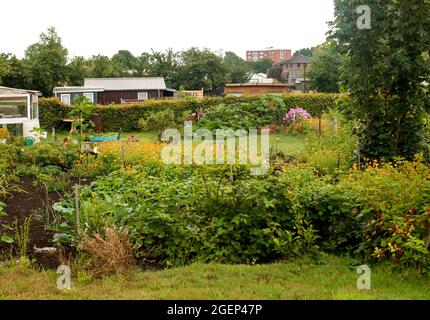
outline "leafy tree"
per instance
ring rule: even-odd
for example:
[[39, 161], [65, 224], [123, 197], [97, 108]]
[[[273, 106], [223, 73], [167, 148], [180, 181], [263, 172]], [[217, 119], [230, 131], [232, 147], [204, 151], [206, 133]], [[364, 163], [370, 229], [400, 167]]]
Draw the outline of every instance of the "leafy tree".
[[310, 48], [303, 48], [298, 50], [294, 52], [293, 57], [295, 57], [301, 55], [301, 54], [308, 57], [313, 57], [314, 53], [317, 48], [318, 47], [312, 47]]
[[68, 52], [63, 46], [55, 28], [51, 27], [46, 32], [41, 34], [39, 42], [28, 47], [25, 53], [24, 66], [26, 70], [28, 82], [28, 88], [39, 90], [46, 96], [51, 95], [52, 91], [55, 86], [64, 84], [66, 81], [67, 69], [66, 65]]
[[250, 62], [249, 61], [250, 66], [254, 73], [264, 73], [266, 74], [269, 68], [271, 68], [273, 65], [274, 64], [272, 60], [268, 58], [266, 58], [261, 60]]
[[93, 56], [90, 60], [90, 69], [89, 73], [91, 77], [101, 78], [105, 77], [109, 77], [113, 76], [113, 67], [111, 61], [108, 56], [100, 55], [96, 55], [98, 56]]
[[244, 83], [248, 82], [252, 70], [247, 62], [232, 52], [226, 52], [224, 57], [223, 62], [227, 70], [226, 81], [230, 83]]
[[267, 77], [270, 78], [274, 79], [280, 82], [285, 82], [285, 79], [282, 75], [283, 71], [283, 66], [282, 68], [281, 64], [275, 64], [268, 70]]
[[342, 59], [342, 55], [338, 51], [335, 44], [331, 42], [328, 42], [316, 49], [310, 65], [308, 74], [310, 79], [310, 86], [320, 92], [335, 93], [340, 92], [339, 82], [340, 84], [340, 78]]
[[81, 86], [84, 84], [84, 80], [86, 76], [87, 76], [89, 71], [88, 68], [88, 62], [83, 57], [79, 56], [76, 57], [75, 56], [67, 66], [68, 71], [67, 72], [67, 81], [68, 85], [77, 86]]
[[9, 60], [7, 54], [1, 53], [0, 56], [0, 85], [3, 83], [2, 78], [6, 76], [11, 72], [11, 68]]
[[180, 83], [186, 88], [196, 90], [203, 88], [207, 90], [215, 90], [225, 84], [227, 71], [221, 56], [207, 49], [201, 50], [196, 48], [192, 48], [185, 51], [181, 52], [181, 64], [178, 70]]
[[23, 61], [16, 58], [16, 56], [8, 54], [2, 54], [0, 60], [4, 61], [0, 63], [3, 63], [3, 73], [0, 78], [1, 85], [9, 87], [20, 88], [28, 88], [27, 74], [24, 65]]
[[137, 65], [137, 60], [131, 52], [127, 50], [120, 50], [112, 57], [111, 62], [112, 62], [113, 74], [116, 77], [121, 77], [135, 75], [137, 71], [136, 69]]
[[[152, 54], [148, 54], [149, 62], [148, 67], [148, 71], [147, 76], [153, 76], [164, 77], [166, 83], [170, 84], [177, 87], [178, 85], [178, 80], [177, 76], [179, 60], [179, 53], [175, 52], [171, 49], [168, 49], [165, 53], [161, 52], [152, 51]], [[146, 58], [143, 54], [141, 58]], [[145, 63], [145, 60], [141, 60], [141, 62]]]
[[362, 153], [369, 158], [391, 158], [395, 156], [410, 158], [417, 152], [422, 150], [422, 115], [428, 105], [428, 99], [423, 82], [430, 77], [429, 49], [430, 45], [430, 4], [428, 0], [412, 0], [406, 1], [388, 0], [384, 1], [368, 0], [366, 4], [370, 10], [370, 18], [357, 9], [363, 2], [358, 0], [335, 0], [335, 16], [330, 37], [338, 42], [341, 53], [349, 57], [344, 60], [342, 77], [344, 85], [350, 93], [353, 100], [352, 113], [360, 122], [360, 137]]

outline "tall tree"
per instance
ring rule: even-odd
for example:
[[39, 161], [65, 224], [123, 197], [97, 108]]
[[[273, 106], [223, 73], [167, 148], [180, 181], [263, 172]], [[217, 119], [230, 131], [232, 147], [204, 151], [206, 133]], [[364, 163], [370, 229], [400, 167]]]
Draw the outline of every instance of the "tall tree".
[[226, 52], [224, 57], [223, 62], [227, 71], [226, 81], [230, 83], [243, 83], [248, 82], [251, 75], [251, 69], [248, 63], [233, 52]]
[[46, 96], [52, 95], [52, 91], [55, 86], [64, 84], [66, 82], [67, 66], [67, 57], [68, 53], [67, 49], [63, 47], [61, 40], [56, 31], [52, 26], [46, 32], [41, 34], [39, 42], [28, 47], [25, 53], [24, 63], [27, 74], [29, 89], [34, 89], [39, 90]]
[[283, 68], [281, 64], [275, 64], [268, 70], [267, 77], [270, 78], [274, 79], [280, 82], [285, 82], [286, 79], [282, 76], [283, 72]]
[[310, 48], [303, 48], [298, 50], [294, 52], [293, 57], [295, 57], [299, 55], [303, 55], [309, 57], [313, 57], [314, 53], [317, 48], [318, 47], [312, 47]]
[[178, 87], [178, 75], [177, 75], [179, 59], [179, 53], [175, 52], [171, 49], [169, 49], [165, 52], [152, 51], [152, 54], [149, 55], [148, 76], [155, 76], [164, 77], [166, 82], [167, 83], [174, 86]]
[[111, 59], [113, 70], [113, 76], [118, 77], [131, 76], [137, 74], [137, 60], [131, 52], [127, 50], [119, 50]]
[[84, 57], [78, 56], [73, 58], [67, 66], [68, 71], [67, 72], [67, 84], [73, 86], [83, 86], [85, 77], [89, 74], [89, 70], [88, 62]]
[[316, 49], [310, 64], [308, 75], [310, 79], [310, 87], [320, 92], [336, 93], [340, 91], [340, 82], [341, 66], [343, 58], [337, 49], [335, 43], [331, 42], [327, 42]]
[[113, 67], [110, 58], [106, 56], [102, 55], [96, 55], [98, 56], [94, 56], [90, 59], [89, 66], [90, 64], [89, 71], [89, 75], [92, 77], [100, 78], [113, 76]]
[[179, 68], [179, 78], [181, 85], [188, 89], [200, 89], [202, 88], [213, 91], [218, 89], [226, 83], [226, 75], [227, 71], [222, 59], [221, 55], [214, 53], [207, 49], [200, 50], [196, 48], [191, 48], [181, 53], [181, 64]]
[[11, 68], [10, 64], [9, 59], [8, 60], [9, 55], [2, 53], [0, 55], [0, 86], [3, 82], [3, 80], [1, 80], [11, 72]]
[[262, 73], [266, 74], [268, 71], [273, 65], [274, 64], [272, 60], [268, 58], [266, 58], [261, 60], [250, 62], [249, 61], [250, 66], [254, 73]]
[[335, 0], [335, 19], [332, 25], [331, 38], [336, 40], [342, 53], [349, 57], [343, 61], [343, 81], [353, 100], [352, 112], [361, 124], [360, 138], [362, 153], [370, 158], [391, 158], [395, 156], [413, 157], [415, 153], [421, 151], [422, 135], [422, 115], [428, 103], [423, 82], [430, 77], [430, 61], [429, 57], [430, 41], [430, 0], [410, 0], [406, 1], [390, 0], [368, 0], [364, 6], [361, 0]]

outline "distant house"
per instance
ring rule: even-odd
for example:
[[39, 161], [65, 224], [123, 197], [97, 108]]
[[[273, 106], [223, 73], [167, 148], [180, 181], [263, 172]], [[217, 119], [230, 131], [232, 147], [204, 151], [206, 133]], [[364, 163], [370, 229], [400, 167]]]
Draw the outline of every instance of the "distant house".
[[289, 93], [289, 90], [285, 84], [271, 83], [247, 83], [243, 84], [226, 84], [224, 88], [224, 95], [242, 96], [245, 95], [270, 94], [284, 94]]
[[309, 65], [311, 58], [305, 56], [301, 54], [289, 60], [281, 62], [282, 70], [282, 77], [287, 80], [287, 85], [296, 90], [300, 91], [304, 90], [304, 83], [308, 81], [307, 74], [307, 69]]
[[54, 88], [54, 96], [61, 100], [64, 104], [70, 105], [75, 98], [81, 96], [85, 96], [93, 102], [102, 105], [107, 105], [112, 103], [119, 104], [131, 102], [143, 101], [149, 99], [161, 99], [165, 97], [173, 96], [173, 90], [167, 89], [163, 77], [141, 77], [139, 78], [91, 78], [85, 79], [84, 86], [76, 87], [67, 86]]
[[31, 131], [35, 128], [39, 128], [38, 97], [42, 94], [38, 91], [1, 87], [0, 85], [0, 127], [6, 128], [15, 135], [22, 135], [26, 137], [32, 135]]
[[270, 78], [267, 77], [266, 74], [262, 73], [255, 73], [251, 75], [249, 82], [251, 84], [272, 84], [274, 83], [274, 79]]

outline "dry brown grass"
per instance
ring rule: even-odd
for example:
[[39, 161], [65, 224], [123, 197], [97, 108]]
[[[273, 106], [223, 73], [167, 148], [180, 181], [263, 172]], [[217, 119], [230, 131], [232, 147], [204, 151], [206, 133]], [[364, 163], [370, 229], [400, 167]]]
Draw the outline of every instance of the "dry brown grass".
[[89, 271], [93, 276], [98, 277], [110, 274], [124, 274], [128, 269], [134, 265], [134, 261], [132, 251], [132, 246], [128, 238], [128, 231], [124, 229], [105, 227], [102, 234], [98, 233], [90, 235], [84, 235], [82, 243], [82, 248], [90, 257], [90, 262], [88, 268]]

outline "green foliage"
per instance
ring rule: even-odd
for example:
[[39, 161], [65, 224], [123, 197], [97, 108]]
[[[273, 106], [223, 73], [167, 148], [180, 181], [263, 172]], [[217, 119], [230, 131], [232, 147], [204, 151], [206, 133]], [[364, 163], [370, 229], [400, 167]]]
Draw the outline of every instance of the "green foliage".
[[249, 62], [250, 67], [253, 71], [255, 73], [262, 73], [266, 74], [269, 69], [273, 66], [273, 62], [270, 58], [266, 58], [261, 60]]
[[276, 121], [279, 123], [283, 113], [284, 104], [281, 98], [274, 96], [265, 96], [253, 102], [245, 102], [226, 105], [227, 104], [220, 104], [208, 109], [203, 120], [199, 122], [199, 126], [210, 130], [217, 129], [232, 129], [234, 130], [243, 129], [247, 130], [260, 128]]
[[177, 123], [175, 120], [175, 115], [173, 110], [163, 110], [165, 111], [160, 111], [149, 115], [147, 118], [143, 118], [139, 120], [139, 124], [143, 130], [155, 132], [160, 139], [164, 130], [176, 127]]
[[335, 20], [332, 24], [333, 30], [330, 38], [338, 42], [341, 54], [349, 56], [344, 61], [342, 70], [343, 82], [351, 97], [353, 116], [361, 122], [360, 132], [362, 153], [371, 158], [392, 158], [402, 156], [411, 159], [417, 152], [422, 151], [422, 141], [420, 137], [422, 129], [422, 113], [428, 103], [428, 99], [423, 81], [430, 76], [430, 62], [428, 55], [430, 44], [430, 5], [428, 1], [414, 0], [408, 2], [391, 0], [387, 1], [370, 0], [365, 3], [371, 8], [371, 29], [360, 30], [357, 25], [358, 15], [355, 8], [364, 3], [358, 0], [348, 1], [335, 0]]
[[39, 101], [39, 116], [40, 126], [46, 130], [50, 130], [53, 128], [61, 128], [65, 124], [61, 121], [67, 117], [70, 111], [70, 107], [64, 104], [56, 98], [40, 98]]
[[50, 27], [47, 32], [41, 34], [39, 42], [28, 47], [25, 54], [24, 65], [29, 80], [27, 88], [39, 90], [46, 96], [51, 95], [54, 87], [65, 82], [67, 72], [67, 49], [62, 46], [61, 40], [53, 27]]
[[310, 86], [319, 92], [337, 93], [341, 90], [339, 86], [342, 60], [342, 57], [337, 50], [335, 44], [329, 42], [317, 48], [309, 67]]
[[249, 80], [251, 73], [251, 69], [248, 63], [244, 60], [232, 52], [226, 52], [224, 58], [223, 62], [226, 67], [227, 71], [227, 78], [226, 83], [245, 83]]

